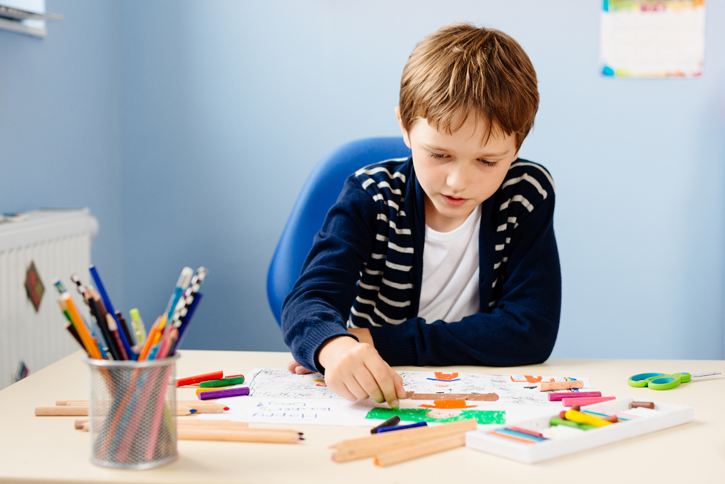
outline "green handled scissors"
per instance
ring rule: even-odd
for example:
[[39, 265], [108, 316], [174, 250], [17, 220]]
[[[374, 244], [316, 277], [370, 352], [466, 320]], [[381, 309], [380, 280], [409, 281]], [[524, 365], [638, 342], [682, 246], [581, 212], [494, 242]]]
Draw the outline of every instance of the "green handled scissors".
[[659, 373], [643, 373], [635, 375], [629, 378], [627, 383], [632, 387], [648, 387], [654, 390], [666, 390], [675, 388], [682, 383], [689, 382], [693, 378], [717, 375], [721, 372], [709, 372], [696, 374], [692, 374], [685, 372], [680, 373], [667, 374]]

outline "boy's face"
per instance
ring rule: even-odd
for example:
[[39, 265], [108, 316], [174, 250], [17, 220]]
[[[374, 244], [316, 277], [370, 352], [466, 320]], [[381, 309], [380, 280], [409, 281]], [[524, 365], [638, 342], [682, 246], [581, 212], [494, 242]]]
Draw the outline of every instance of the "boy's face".
[[[426, 225], [439, 232], [448, 232], [460, 226], [477, 206], [494, 194], [501, 185], [511, 164], [518, 156], [515, 135], [508, 135], [495, 131], [484, 144], [484, 122], [469, 118], [453, 135], [442, 132], [429, 125], [425, 119], [417, 119], [408, 131], [401, 125], [405, 142], [412, 151], [413, 163], [417, 178], [426, 195], [425, 204]], [[400, 122], [399, 107], [395, 110]]]

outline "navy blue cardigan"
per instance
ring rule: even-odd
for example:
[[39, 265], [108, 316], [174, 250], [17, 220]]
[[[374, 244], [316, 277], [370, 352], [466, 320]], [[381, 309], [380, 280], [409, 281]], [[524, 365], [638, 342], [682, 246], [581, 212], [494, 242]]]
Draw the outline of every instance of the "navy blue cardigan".
[[480, 312], [455, 322], [427, 321], [417, 317], [423, 268], [425, 232], [424, 193], [415, 177], [412, 158], [383, 162], [363, 168], [348, 178], [336, 203], [330, 210], [305, 262], [298, 281], [283, 303], [282, 328], [285, 340], [297, 362], [310, 369], [324, 370], [317, 360], [317, 352], [327, 340], [341, 335], [353, 337], [345, 327], [367, 327], [382, 358], [391, 365], [441, 366], [448, 365], [512, 366], [541, 363], [549, 357], [555, 342], [559, 323], [561, 300], [561, 276], [553, 223], [555, 196], [553, 182], [548, 172], [540, 165], [521, 159], [512, 164], [499, 190], [483, 203], [479, 240], [479, 278]]

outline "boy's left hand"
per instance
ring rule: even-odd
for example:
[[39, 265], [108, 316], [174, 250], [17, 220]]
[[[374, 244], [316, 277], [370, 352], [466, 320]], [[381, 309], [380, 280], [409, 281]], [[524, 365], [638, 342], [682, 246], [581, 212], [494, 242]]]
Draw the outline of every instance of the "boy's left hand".
[[301, 365], [294, 360], [290, 362], [289, 362], [287, 366], [288, 371], [299, 375], [313, 373], [313, 371], [308, 369], [305, 367]]

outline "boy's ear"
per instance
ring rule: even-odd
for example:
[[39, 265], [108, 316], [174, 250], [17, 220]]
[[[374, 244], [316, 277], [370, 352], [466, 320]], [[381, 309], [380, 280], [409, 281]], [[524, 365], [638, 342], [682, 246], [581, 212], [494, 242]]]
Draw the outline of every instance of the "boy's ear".
[[395, 110], [396, 117], [399, 123], [406, 146], [412, 150], [408, 132], [403, 124], [400, 112], [400, 108], [399, 107], [395, 107], [394, 112]]

